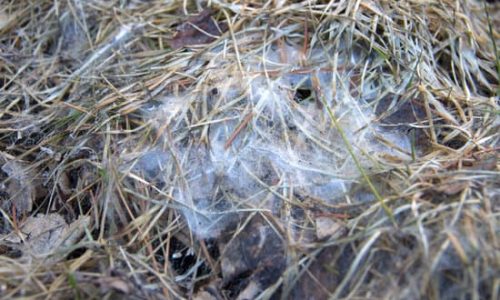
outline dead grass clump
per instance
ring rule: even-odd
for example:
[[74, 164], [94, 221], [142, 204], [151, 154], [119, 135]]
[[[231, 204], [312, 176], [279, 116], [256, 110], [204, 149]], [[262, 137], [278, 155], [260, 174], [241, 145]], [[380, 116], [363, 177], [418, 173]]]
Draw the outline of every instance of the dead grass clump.
[[500, 208], [498, 160], [499, 128], [500, 62], [498, 48], [500, 6], [476, 1], [332, 1], [287, 2], [91, 1], [2, 1], [0, 18], [0, 298], [103, 298], [120, 296], [142, 299], [231, 299], [446, 298], [498, 299], [499, 290], [498, 213]]

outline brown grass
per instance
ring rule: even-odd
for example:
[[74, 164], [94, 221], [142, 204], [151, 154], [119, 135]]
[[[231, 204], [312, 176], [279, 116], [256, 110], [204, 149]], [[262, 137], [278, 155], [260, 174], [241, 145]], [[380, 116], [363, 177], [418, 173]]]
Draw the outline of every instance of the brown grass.
[[0, 1], [0, 298], [101, 298], [120, 297], [143, 299], [340, 299], [499, 299], [500, 254], [498, 216], [500, 210], [499, 135], [500, 60], [496, 44], [500, 34], [500, 5], [473, 1], [253, 1], [44, 1]]

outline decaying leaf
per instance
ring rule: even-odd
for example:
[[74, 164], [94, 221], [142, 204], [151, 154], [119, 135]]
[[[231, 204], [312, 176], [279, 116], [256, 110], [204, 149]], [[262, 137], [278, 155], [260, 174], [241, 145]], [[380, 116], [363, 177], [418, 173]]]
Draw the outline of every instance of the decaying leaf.
[[206, 44], [212, 42], [226, 30], [227, 26], [222, 23], [218, 24], [212, 17], [213, 11], [209, 9], [206, 9], [199, 14], [188, 19], [176, 28], [177, 32], [174, 36], [168, 43], [174, 49], [178, 49], [186, 46]]
[[131, 288], [129, 284], [124, 280], [118, 277], [103, 277], [99, 279], [99, 282], [102, 288], [105, 290], [113, 289], [121, 292], [125, 294], [129, 293]]
[[226, 298], [222, 295], [220, 286], [221, 282], [220, 278], [215, 278], [217, 279], [214, 279], [208, 284], [202, 288], [194, 295], [193, 296], [193, 300], [218, 300]]
[[331, 294], [342, 279], [342, 273], [339, 272], [345, 266], [339, 265], [339, 261], [336, 257], [340, 253], [341, 257], [340, 261], [348, 261], [352, 259], [349, 251], [345, 250], [340, 250], [340, 248], [331, 247], [323, 250], [316, 258], [308, 268], [308, 272], [304, 272], [304, 275], [300, 277], [297, 283], [293, 288], [287, 299], [297, 300], [302, 299], [328, 299]]
[[327, 217], [317, 217], [316, 220], [316, 234], [318, 239], [324, 239], [332, 236], [336, 233], [338, 232], [341, 227], [339, 223], [332, 219]]
[[[62, 216], [56, 213], [50, 214], [39, 214], [35, 217], [28, 217], [24, 223], [20, 227], [19, 231], [11, 233], [0, 239], [19, 245], [19, 247], [24, 256], [30, 256], [40, 258], [45, 258], [76, 243], [81, 236], [85, 229], [90, 223], [90, 218], [87, 216], [81, 216], [80, 218], [68, 225]], [[59, 255], [51, 259], [59, 260], [65, 256]]]
[[223, 280], [222, 286], [233, 287], [238, 287], [233, 292], [239, 295], [241, 294], [243, 298], [238, 296], [237, 299], [243, 299], [245, 295], [253, 295], [275, 283], [278, 279], [285, 266], [285, 257], [283, 241], [272, 227], [259, 218], [254, 218], [250, 222], [242, 231], [229, 242], [223, 251], [221, 263], [221, 269]]
[[5, 186], [0, 187], [6, 194], [8, 196], [7, 201], [1, 203], [1, 207], [9, 211], [12, 206], [14, 206], [17, 212], [20, 213], [31, 212], [33, 201], [35, 197], [36, 191], [34, 183], [34, 175], [22, 164], [13, 160], [8, 160], [0, 169], [7, 174], [8, 178], [5, 183]]
[[200, 291], [192, 298], [195, 300], [216, 300], [218, 299], [207, 291]]
[[475, 160], [475, 161], [472, 162], [470, 166], [465, 166], [469, 169], [476, 170], [484, 170], [495, 171], [499, 169], [498, 164], [499, 160], [498, 159], [498, 154], [496, 153], [484, 153], [486, 154], [478, 155]]
[[237, 300], [253, 299], [257, 298], [256, 297], [262, 290], [259, 284], [254, 281], [251, 281], [242, 292], [238, 295]]
[[70, 179], [68, 173], [69, 172], [62, 172], [59, 177], [58, 180], [58, 186], [64, 194], [69, 195], [70, 195], [72, 191]]
[[449, 180], [437, 186], [433, 187], [435, 191], [444, 193], [447, 195], [454, 195], [462, 191], [469, 186], [469, 182], [464, 181], [450, 180]]

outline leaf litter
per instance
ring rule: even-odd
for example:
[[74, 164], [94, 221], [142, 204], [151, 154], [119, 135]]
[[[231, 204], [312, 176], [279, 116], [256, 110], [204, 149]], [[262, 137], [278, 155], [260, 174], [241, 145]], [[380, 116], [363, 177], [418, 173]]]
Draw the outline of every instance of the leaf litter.
[[209, 43], [217, 39], [223, 32], [227, 30], [227, 26], [223, 23], [217, 24], [212, 17], [213, 11], [209, 9], [205, 9], [200, 13], [187, 19], [186, 21], [176, 27], [176, 33], [169, 42], [172, 49], [178, 49], [187, 46], [201, 45]]
[[53, 262], [63, 259], [65, 257], [60, 252], [76, 244], [83, 235], [85, 228], [89, 226], [90, 218], [83, 216], [68, 225], [61, 215], [52, 213], [47, 215], [39, 214], [34, 217], [28, 217], [20, 227], [18, 232], [14, 232], [0, 238], [19, 247], [24, 257], [32, 257], [33, 259], [48, 258]]
[[33, 176], [33, 172], [29, 170], [29, 166], [24, 163], [16, 161], [10, 157], [2, 155], [3, 164], [1, 170], [5, 173], [7, 177], [1, 187], [1, 191], [6, 195], [6, 199], [2, 203], [2, 208], [8, 211], [15, 211], [20, 214], [32, 212], [33, 202], [37, 196], [37, 183]]

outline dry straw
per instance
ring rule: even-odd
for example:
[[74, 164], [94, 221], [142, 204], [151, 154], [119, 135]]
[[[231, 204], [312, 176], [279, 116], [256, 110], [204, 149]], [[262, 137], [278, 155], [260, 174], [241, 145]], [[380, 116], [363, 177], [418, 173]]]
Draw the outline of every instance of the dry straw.
[[499, 299], [499, 266], [498, 216], [500, 205], [498, 161], [500, 65], [498, 47], [500, 11], [498, 4], [475, 1], [231, 1], [3, 1], [0, 7], [0, 298], [95, 298], [124, 297], [136, 299], [362, 299]]

